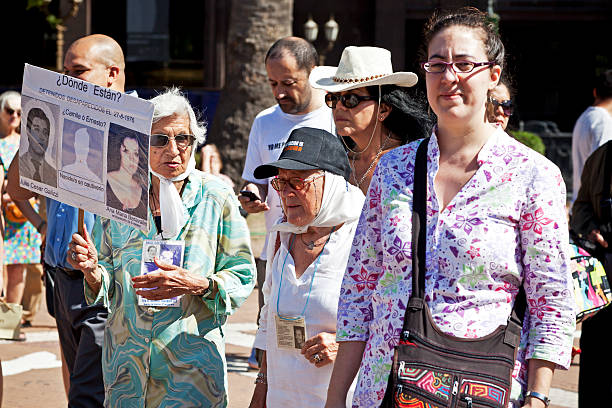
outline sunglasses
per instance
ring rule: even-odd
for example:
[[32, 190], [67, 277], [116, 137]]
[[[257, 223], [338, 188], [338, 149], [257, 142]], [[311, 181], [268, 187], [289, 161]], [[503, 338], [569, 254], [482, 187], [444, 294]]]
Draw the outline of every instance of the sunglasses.
[[371, 96], [364, 96], [351, 93], [343, 94], [343, 95], [332, 93], [327, 93], [325, 96], [325, 101], [328, 107], [335, 109], [339, 100], [345, 108], [351, 109], [357, 106], [363, 101], [374, 100], [375, 98]]
[[493, 106], [495, 111], [500, 105], [502, 109], [505, 116], [511, 116], [513, 113], [514, 108], [512, 99], [501, 101], [501, 102], [494, 98], [490, 97], [489, 101]]
[[282, 179], [277, 176], [272, 179], [271, 182], [272, 187], [277, 191], [282, 191], [287, 183], [293, 190], [299, 191], [303, 189], [317, 179], [323, 177], [324, 174], [320, 174], [317, 176], [313, 176], [303, 179], [298, 177], [294, 177], [287, 179]]
[[21, 109], [16, 110], [8, 107], [5, 107], [5, 112], [10, 116], [11, 116], [16, 112], [19, 117], [21, 117]]
[[178, 147], [182, 149], [186, 148], [194, 143], [195, 139], [195, 136], [187, 134], [181, 134], [170, 137], [170, 136], [163, 134], [152, 134], [150, 137], [150, 145], [154, 147], [163, 147], [168, 144], [170, 139], [173, 139]]

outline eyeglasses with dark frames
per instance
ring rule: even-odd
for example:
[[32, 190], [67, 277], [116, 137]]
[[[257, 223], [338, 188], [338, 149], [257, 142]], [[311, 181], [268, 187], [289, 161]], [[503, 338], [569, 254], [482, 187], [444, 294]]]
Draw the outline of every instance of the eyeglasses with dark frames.
[[328, 107], [335, 109], [338, 102], [342, 103], [342, 105], [348, 109], [352, 109], [359, 105], [363, 101], [372, 100], [376, 99], [373, 96], [359, 95], [352, 93], [343, 94], [343, 95], [335, 93], [327, 93], [325, 96], [325, 101]]
[[459, 74], [468, 73], [472, 72], [475, 68], [482, 66], [491, 66], [495, 65], [495, 62], [483, 62], [461, 61], [446, 62], [442, 61], [430, 61], [421, 63], [421, 67], [428, 73], [439, 74], [444, 73], [449, 66], [455, 73]]
[[18, 116], [21, 117], [21, 109], [17, 109], [17, 110], [7, 107], [4, 108], [4, 109], [6, 113], [10, 116], [11, 116], [15, 113], [17, 113]]
[[505, 116], [511, 116], [513, 113], [514, 108], [513, 101], [509, 99], [510, 100], [499, 101], [493, 97], [489, 97], [489, 101], [493, 106], [495, 111], [500, 105], [502, 109]]
[[304, 179], [297, 177], [292, 177], [288, 179], [279, 178], [278, 176], [274, 177], [270, 182], [273, 188], [277, 191], [282, 191], [288, 183], [293, 190], [299, 191], [303, 189], [310, 184], [319, 178], [323, 177], [325, 173], [323, 173], [314, 176], [310, 176]]
[[163, 147], [168, 144], [170, 139], [173, 139], [178, 147], [182, 149], [186, 148], [194, 143], [195, 139], [195, 136], [187, 134], [181, 134], [173, 136], [172, 137], [164, 134], [152, 134], [150, 137], [150, 145], [154, 147]]

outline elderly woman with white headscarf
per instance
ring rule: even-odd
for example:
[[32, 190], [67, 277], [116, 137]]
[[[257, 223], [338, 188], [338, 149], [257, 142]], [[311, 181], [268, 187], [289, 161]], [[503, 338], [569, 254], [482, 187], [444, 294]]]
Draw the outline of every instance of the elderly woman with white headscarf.
[[347, 182], [351, 172], [345, 150], [337, 137], [323, 130], [305, 127], [296, 129], [292, 132], [278, 161], [260, 166], [253, 172], [256, 178], [276, 177], [270, 182], [280, 195], [284, 216], [270, 231], [265, 283], [263, 289], [265, 301], [261, 313], [255, 347], [265, 351], [250, 407], [323, 407], [337, 349], [335, 338], [337, 307], [340, 289], [353, 237], [364, 199], [362, 191]]
[[[89, 304], [102, 303], [109, 309], [103, 348], [103, 371], [106, 394], [105, 407], [138, 406], [164, 407], [169, 406], [227, 406], [227, 383], [223, 331], [227, 316], [235, 311], [251, 293], [254, 283], [254, 265], [247, 226], [240, 214], [234, 192], [217, 178], [195, 169], [194, 143], [203, 141], [205, 132], [185, 97], [174, 89], [152, 99], [154, 110], [149, 159], [152, 176], [149, 201], [149, 216], [154, 226], [148, 233], [98, 216], [92, 232], [93, 240], [87, 235], [74, 235], [67, 256], [69, 263], [84, 273], [85, 298]], [[184, 240], [183, 266], [179, 267], [154, 259], [159, 270], [141, 276], [144, 240]], [[178, 307], [139, 307], [139, 296], [149, 300], [163, 300], [181, 296]]]

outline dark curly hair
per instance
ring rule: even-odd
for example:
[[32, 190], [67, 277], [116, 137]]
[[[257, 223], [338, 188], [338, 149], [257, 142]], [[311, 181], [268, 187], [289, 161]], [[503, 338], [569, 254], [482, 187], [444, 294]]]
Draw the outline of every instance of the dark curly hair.
[[609, 69], [599, 74], [596, 78], [595, 87], [596, 93], [598, 98], [605, 99], [612, 97], [612, 69]]
[[487, 13], [481, 11], [473, 7], [464, 7], [459, 9], [450, 11], [436, 11], [425, 24], [423, 34], [424, 39], [419, 55], [422, 61], [427, 61], [428, 57], [428, 48], [430, 43], [434, 36], [444, 29], [453, 26], [462, 26], [481, 30], [483, 35], [482, 39], [485, 46], [486, 53], [489, 61], [499, 65], [503, 71], [505, 67], [505, 49], [500, 37], [497, 26]]
[[[390, 131], [401, 140], [403, 144], [429, 136], [435, 123], [435, 115], [428, 114], [426, 97], [415, 87], [407, 88], [394, 85], [384, 85], [380, 87], [381, 91], [380, 102], [385, 104], [391, 107], [391, 112], [382, 123]], [[379, 96], [379, 86], [369, 86], [365, 88], [369, 94], [377, 99]]]

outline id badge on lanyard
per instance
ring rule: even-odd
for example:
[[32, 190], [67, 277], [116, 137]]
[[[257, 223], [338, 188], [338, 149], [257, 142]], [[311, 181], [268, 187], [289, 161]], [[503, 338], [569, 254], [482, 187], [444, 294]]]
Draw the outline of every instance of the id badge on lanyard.
[[[156, 272], [160, 270], [153, 259], [156, 258], [160, 261], [167, 264], [171, 264], [179, 267], [183, 267], [185, 242], [181, 240], [143, 240], [141, 263], [141, 275], [145, 275], [152, 272]], [[138, 306], [171, 307], [180, 307], [181, 303], [181, 296], [166, 299], [156, 300], [150, 300], [138, 295]], [[157, 289], [152, 288], [146, 290]]]
[[293, 245], [295, 234], [293, 236], [282, 266], [277, 298], [277, 312], [275, 316], [277, 339], [277, 347], [284, 349], [301, 349], [306, 339], [305, 311], [307, 307], [316, 273], [321, 255], [335, 228], [333, 228], [324, 246], [316, 260], [308, 294], [304, 307], [300, 316], [294, 317], [284, 316], [280, 314], [279, 305], [282, 283], [286, 260]]
[[306, 331], [305, 320], [303, 316], [295, 318], [288, 318], [277, 314], [275, 317], [277, 340], [277, 346], [281, 349], [301, 349], [306, 339]]

